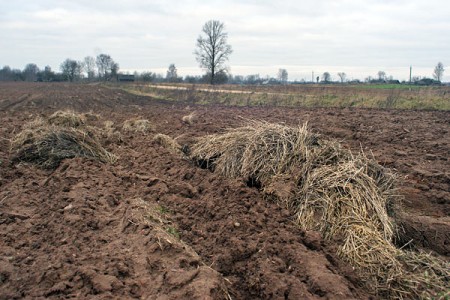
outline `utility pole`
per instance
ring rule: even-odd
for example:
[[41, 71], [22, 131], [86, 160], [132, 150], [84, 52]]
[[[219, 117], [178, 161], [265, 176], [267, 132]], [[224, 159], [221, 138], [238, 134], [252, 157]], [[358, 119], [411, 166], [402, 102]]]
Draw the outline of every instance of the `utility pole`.
[[410, 86], [412, 82], [412, 66], [410, 66], [410, 70], [409, 81]]
[[314, 83], [314, 71], [312, 71], [312, 83]]

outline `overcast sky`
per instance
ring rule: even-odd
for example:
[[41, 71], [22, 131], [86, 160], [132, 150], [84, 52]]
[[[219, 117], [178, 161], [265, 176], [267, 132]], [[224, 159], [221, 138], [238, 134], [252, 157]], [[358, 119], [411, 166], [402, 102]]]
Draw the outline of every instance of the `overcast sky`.
[[440, 61], [446, 66], [444, 81], [450, 81], [450, 22], [450, 0], [292, 0], [276, 1], [257, 0], [205, 1], [195, 0], [183, 1], [107, 0], [0, 0], [0, 67], [5, 65], [22, 69], [28, 63], [35, 63], [42, 68], [47, 64], [57, 71], [61, 62], [67, 58], [81, 60], [86, 56], [95, 56], [101, 53], [108, 53], [119, 64], [122, 71], [147, 70], [164, 74], [169, 64], [175, 63], [180, 75], [192, 74], [197, 75], [202, 73], [194, 57], [195, 43], [204, 23], [213, 18], [225, 23], [233, 53], [228, 64], [233, 75], [255, 74], [275, 76], [279, 68], [287, 69], [290, 79], [311, 79], [313, 70], [316, 77], [326, 71], [330, 72], [333, 79], [338, 79], [336, 72], [346, 72], [349, 79], [373, 77], [381, 70], [401, 80], [409, 78], [409, 66], [413, 65], [413, 75], [431, 77], [435, 65]]

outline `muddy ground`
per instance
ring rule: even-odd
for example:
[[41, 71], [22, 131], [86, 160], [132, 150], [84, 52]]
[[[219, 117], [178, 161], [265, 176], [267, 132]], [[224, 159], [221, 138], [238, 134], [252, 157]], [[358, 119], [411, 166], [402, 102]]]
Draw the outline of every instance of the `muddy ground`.
[[[337, 258], [334, 245], [323, 240], [318, 233], [301, 231], [292, 223], [289, 211], [263, 199], [261, 192], [242, 181], [223, 178], [199, 167], [151, 141], [156, 133], [164, 133], [184, 144], [192, 143], [195, 137], [242, 125], [245, 118], [258, 119], [295, 125], [307, 122], [313, 131], [341, 141], [343, 145], [355, 151], [371, 152], [379, 163], [394, 170], [398, 175], [403, 211], [399, 218], [402, 229], [398, 243], [430, 251], [446, 259], [450, 258], [450, 112], [343, 109], [290, 109], [275, 107], [245, 107], [193, 106], [186, 103], [170, 103], [142, 96], [131, 95], [119, 89], [94, 85], [27, 83], [0, 83], [0, 299], [30, 298], [66, 298], [231, 299], [363, 299], [374, 298], [365, 290], [352, 269]], [[47, 116], [60, 109], [100, 114], [100, 119], [89, 121], [100, 128], [105, 120], [113, 121], [118, 134], [113, 138], [103, 138], [102, 142], [108, 150], [119, 156], [117, 163], [110, 165], [82, 158], [66, 159], [55, 171], [43, 170], [28, 164], [12, 165], [9, 140], [28, 122], [39, 116]], [[121, 126], [124, 120], [141, 116], [153, 123], [153, 129], [146, 134], [124, 131]], [[182, 123], [182, 116], [197, 111], [197, 121], [192, 124]]]

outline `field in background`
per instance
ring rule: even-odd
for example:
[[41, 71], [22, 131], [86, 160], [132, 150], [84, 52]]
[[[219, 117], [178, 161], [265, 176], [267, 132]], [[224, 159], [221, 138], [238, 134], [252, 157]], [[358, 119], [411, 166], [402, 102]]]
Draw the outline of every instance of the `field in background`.
[[342, 107], [402, 109], [437, 110], [450, 110], [450, 87], [445, 86], [425, 87], [386, 84], [382, 85], [294, 85], [258, 86], [219, 85], [221, 86], [177, 84], [124, 84], [119, 87], [131, 93], [143, 96], [151, 96], [156, 98], [174, 101], [183, 101], [195, 104], [216, 104], [238, 106], [275, 106], [298, 107]]

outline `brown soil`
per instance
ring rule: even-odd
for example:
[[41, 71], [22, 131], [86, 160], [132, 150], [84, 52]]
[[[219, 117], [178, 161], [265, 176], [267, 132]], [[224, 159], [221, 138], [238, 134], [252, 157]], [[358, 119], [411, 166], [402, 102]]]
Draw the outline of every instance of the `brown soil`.
[[[307, 121], [313, 131], [341, 141], [345, 146], [357, 151], [362, 148], [367, 153], [371, 152], [380, 163], [396, 171], [400, 181], [399, 192], [404, 198], [399, 245], [405, 244], [431, 251], [447, 259], [450, 255], [450, 112], [337, 109], [290, 109], [274, 107], [258, 107], [246, 108], [206, 106], [193, 107], [183, 103], [176, 104], [129, 94], [118, 89], [106, 88], [100, 85], [1, 83], [0, 92], [0, 299], [23, 298], [82, 298], [219, 299], [371, 299], [352, 269], [336, 258], [334, 245], [323, 240], [318, 232], [302, 232], [292, 223], [290, 213], [275, 203], [264, 200], [261, 192], [242, 181], [223, 178], [207, 170], [198, 168], [191, 162], [152, 142], [153, 134], [162, 133], [176, 138], [180, 144], [192, 143], [195, 137], [242, 125], [244, 117], [298, 125]], [[102, 118], [90, 120], [90, 125], [103, 126], [103, 121], [114, 121], [113, 127], [121, 134], [121, 139], [102, 137], [106, 149], [119, 156], [118, 163], [110, 165], [79, 158], [65, 160], [55, 171], [47, 171], [28, 164], [12, 165], [8, 141], [28, 122], [39, 116], [48, 116], [61, 109], [98, 113]], [[151, 133], [123, 131], [121, 124], [131, 118], [147, 118], [155, 129]], [[196, 110], [197, 121], [188, 125], [181, 118]], [[154, 220], [148, 213], [157, 207], [163, 221]]]

